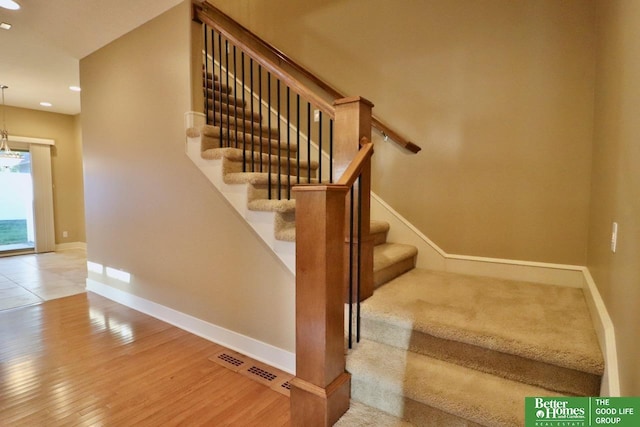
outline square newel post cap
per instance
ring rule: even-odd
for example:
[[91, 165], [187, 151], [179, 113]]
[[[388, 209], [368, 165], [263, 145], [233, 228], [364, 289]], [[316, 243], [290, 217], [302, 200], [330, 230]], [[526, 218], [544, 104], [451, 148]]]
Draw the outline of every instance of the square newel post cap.
[[371, 108], [373, 108], [374, 104], [370, 101], [365, 98], [358, 96], [354, 96], [350, 97], [347, 97], [339, 99], [335, 101], [334, 102], [334, 106], [343, 105], [353, 103], [362, 103], [367, 105]]

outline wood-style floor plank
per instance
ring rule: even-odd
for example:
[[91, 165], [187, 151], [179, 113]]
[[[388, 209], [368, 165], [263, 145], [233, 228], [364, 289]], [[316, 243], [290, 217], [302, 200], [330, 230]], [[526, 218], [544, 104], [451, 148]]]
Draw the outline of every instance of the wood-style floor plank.
[[131, 309], [90, 293], [48, 301], [38, 305], [0, 311], [0, 426], [68, 426], [72, 425], [139, 426], [290, 426], [289, 398], [261, 384], [209, 360], [222, 347]]

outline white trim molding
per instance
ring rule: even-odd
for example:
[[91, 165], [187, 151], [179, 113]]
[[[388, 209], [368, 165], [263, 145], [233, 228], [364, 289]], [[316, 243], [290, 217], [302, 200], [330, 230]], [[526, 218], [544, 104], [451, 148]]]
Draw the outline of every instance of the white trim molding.
[[56, 244], [55, 249], [55, 251], [75, 250], [78, 249], [87, 251], [86, 250], [88, 245], [84, 242], [70, 242], [66, 243]]
[[12, 135], [9, 135], [7, 140], [11, 143], [23, 143], [30, 144], [51, 145], [55, 145], [55, 140], [51, 139], [38, 138]]
[[581, 288], [583, 284], [582, 266], [524, 261], [483, 257], [449, 254], [442, 249], [385, 202], [379, 196], [371, 192], [371, 218], [388, 222], [390, 226], [388, 240], [412, 245], [418, 247], [418, 257], [416, 267], [462, 274], [475, 275], [511, 280], [527, 281], [545, 284]]
[[291, 374], [295, 375], [295, 354], [260, 341], [202, 320], [168, 307], [109, 286], [93, 279], [87, 278], [86, 283], [86, 290], [90, 291], [148, 315], [163, 321], [208, 340], [216, 343]]
[[591, 275], [588, 268], [584, 267], [582, 272], [584, 280], [583, 287], [585, 297], [603, 355], [605, 363], [605, 369], [601, 384], [600, 396], [620, 397], [620, 390], [618, 364], [615, 334], [613, 323], [609, 315], [603, 300]]

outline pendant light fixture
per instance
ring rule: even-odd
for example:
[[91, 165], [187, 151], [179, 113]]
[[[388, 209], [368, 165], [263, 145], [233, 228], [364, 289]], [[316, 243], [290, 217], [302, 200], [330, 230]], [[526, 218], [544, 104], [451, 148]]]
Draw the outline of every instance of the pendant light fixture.
[[0, 7], [11, 10], [16, 10], [20, 9], [20, 5], [16, 2], [12, 0], [0, 0]]
[[6, 128], [6, 118], [4, 92], [8, 87], [5, 85], [0, 85], [0, 88], [2, 92], [2, 128], [0, 131], [0, 169], [8, 169], [17, 165], [22, 161], [22, 156], [20, 153], [11, 151], [8, 144], [8, 132]]

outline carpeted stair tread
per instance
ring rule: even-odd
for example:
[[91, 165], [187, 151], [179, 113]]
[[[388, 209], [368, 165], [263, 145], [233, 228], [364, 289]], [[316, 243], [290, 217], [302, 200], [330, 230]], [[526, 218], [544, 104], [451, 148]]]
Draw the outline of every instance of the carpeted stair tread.
[[209, 80], [218, 80], [218, 75], [215, 74], [211, 71], [207, 71], [203, 66], [202, 72], [203, 78], [205, 78]]
[[389, 224], [383, 221], [371, 220], [370, 225], [370, 233], [372, 236], [374, 241], [374, 245], [378, 245], [382, 244], [386, 242], [387, 234], [390, 228]]
[[214, 111], [221, 112], [224, 114], [231, 115], [236, 117], [240, 120], [247, 120], [256, 122], [260, 120], [260, 112], [255, 111], [251, 112], [251, 110], [240, 106], [235, 106], [229, 100], [228, 104], [224, 99], [221, 103], [218, 99], [213, 104]]
[[583, 294], [581, 289], [455, 274], [418, 269], [414, 269], [381, 287], [362, 306], [362, 316], [400, 328], [415, 330], [439, 338], [456, 341], [596, 375], [603, 375], [604, 364]]
[[544, 389], [512, 381], [426, 356], [367, 340], [361, 340], [356, 349], [351, 351], [347, 358], [347, 369], [352, 375], [352, 398], [418, 425], [470, 425], [466, 420], [485, 426], [522, 426], [524, 422], [524, 398], [528, 396], [553, 396], [557, 394]]
[[373, 253], [374, 287], [378, 287], [406, 272], [414, 268], [417, 260], [417, 248], [413, 246], [395, 243], [384, 243], [374, 246]]
[[414, 427], [414, 424], [402, 420], [377, 409], [356, 401], [351, 401], [349, 410], [334, 424], [334, 427]]
[[[221, 102], [225, 104], [229, 103], [230, 106], [243, 107], [247, 107], [246, 100], [243, 101], [241, 98], [236, 97], [231, 94], [216, 92], [217, 96], [215, 102]], [[214, 101], [212, 99], [208, 98], [206, 101], [208, 109], [212, 109], [214, 105]]]
[[[249, 134], [253, 133], [256, 136], [261, 135], [264, 137], [270, 137], [274, 139], [278, 139], [278, 132], [277, 128], [270, 128], [258, 121], [244, 120], [240, 117], [231, 116], [210, 110], [208, 112], [208, 121], [215, 124], [216, 127], [222, 125], [226, 130], [227, 126], [231, 130], [236, 128]], [[205, 125], [209, 127], [214, 125]]]
[[[258, 211], [273, 212], [284, 213], [295, 212], [295, 199], [290, 200], [259, 199], [255, 200], [248, 201], [248, 210]], [[295, 233], [294, 235], [294, 241], [295, 239]]]
[[[223, 177], [224, 182], [228, 184], [233, 184], [248, 183], [254, 185], [261, 185], [268, 186], [270, 182], [273, 188], [275, 186], [277, 194], [278, 174], [271, 174], [271, 181], [269, 181], [269, 174], [265, 172], [239, 172], [237, 173], [226, 173]], [[283, 191], [286, 196], [286, 187], [289, 182], [293, 185], [297, 184], [295, 176], [280, 175], [280, 184], [283, 189]], [[300, 177], [300, 183], [303, 184], [309, 183], [307, 178]], [[316, 183], [318, 179], [311, 179], [310, 183]]]
[[319, 165], [318, 161], [314, 160], [309, 164], [307, 160], [302, 159], [299, 161], [295, 158], [290, 158], [247, 150], [243, 150], [239, 148], [233, 148], [230, 150], [225, 150], [223, 157], [231, 161], [238, 162], [243, 162], [251, 163], [251, 161], [258, 164], [262, 161], [263, 164], [267, 166], [270, 161], [272, 165], [272, 171], [277, 171], [278, 161], [283, 169], [285, 165], [291, 165], [292, 169], [295, 169], [299, 164], [301, 169], [306, 170], [309, 165], [310, 165], [311, 170], [317, 170]]
[[417, 248], [414, 246], [396, 243], [385, 243], [385, 244], [374, 246], [374, 272], [384, 269], [400, 260], [411, 258], [417, 256]]
[[232, 93], [232, 88], [224, 83], [222, 83], [218, 80], [216, 79], [213, 83], [213, 91], [210, 86], [205, 89], [206, 91], [207, 98], [208, 98], [212, 97], [214, 92]]

